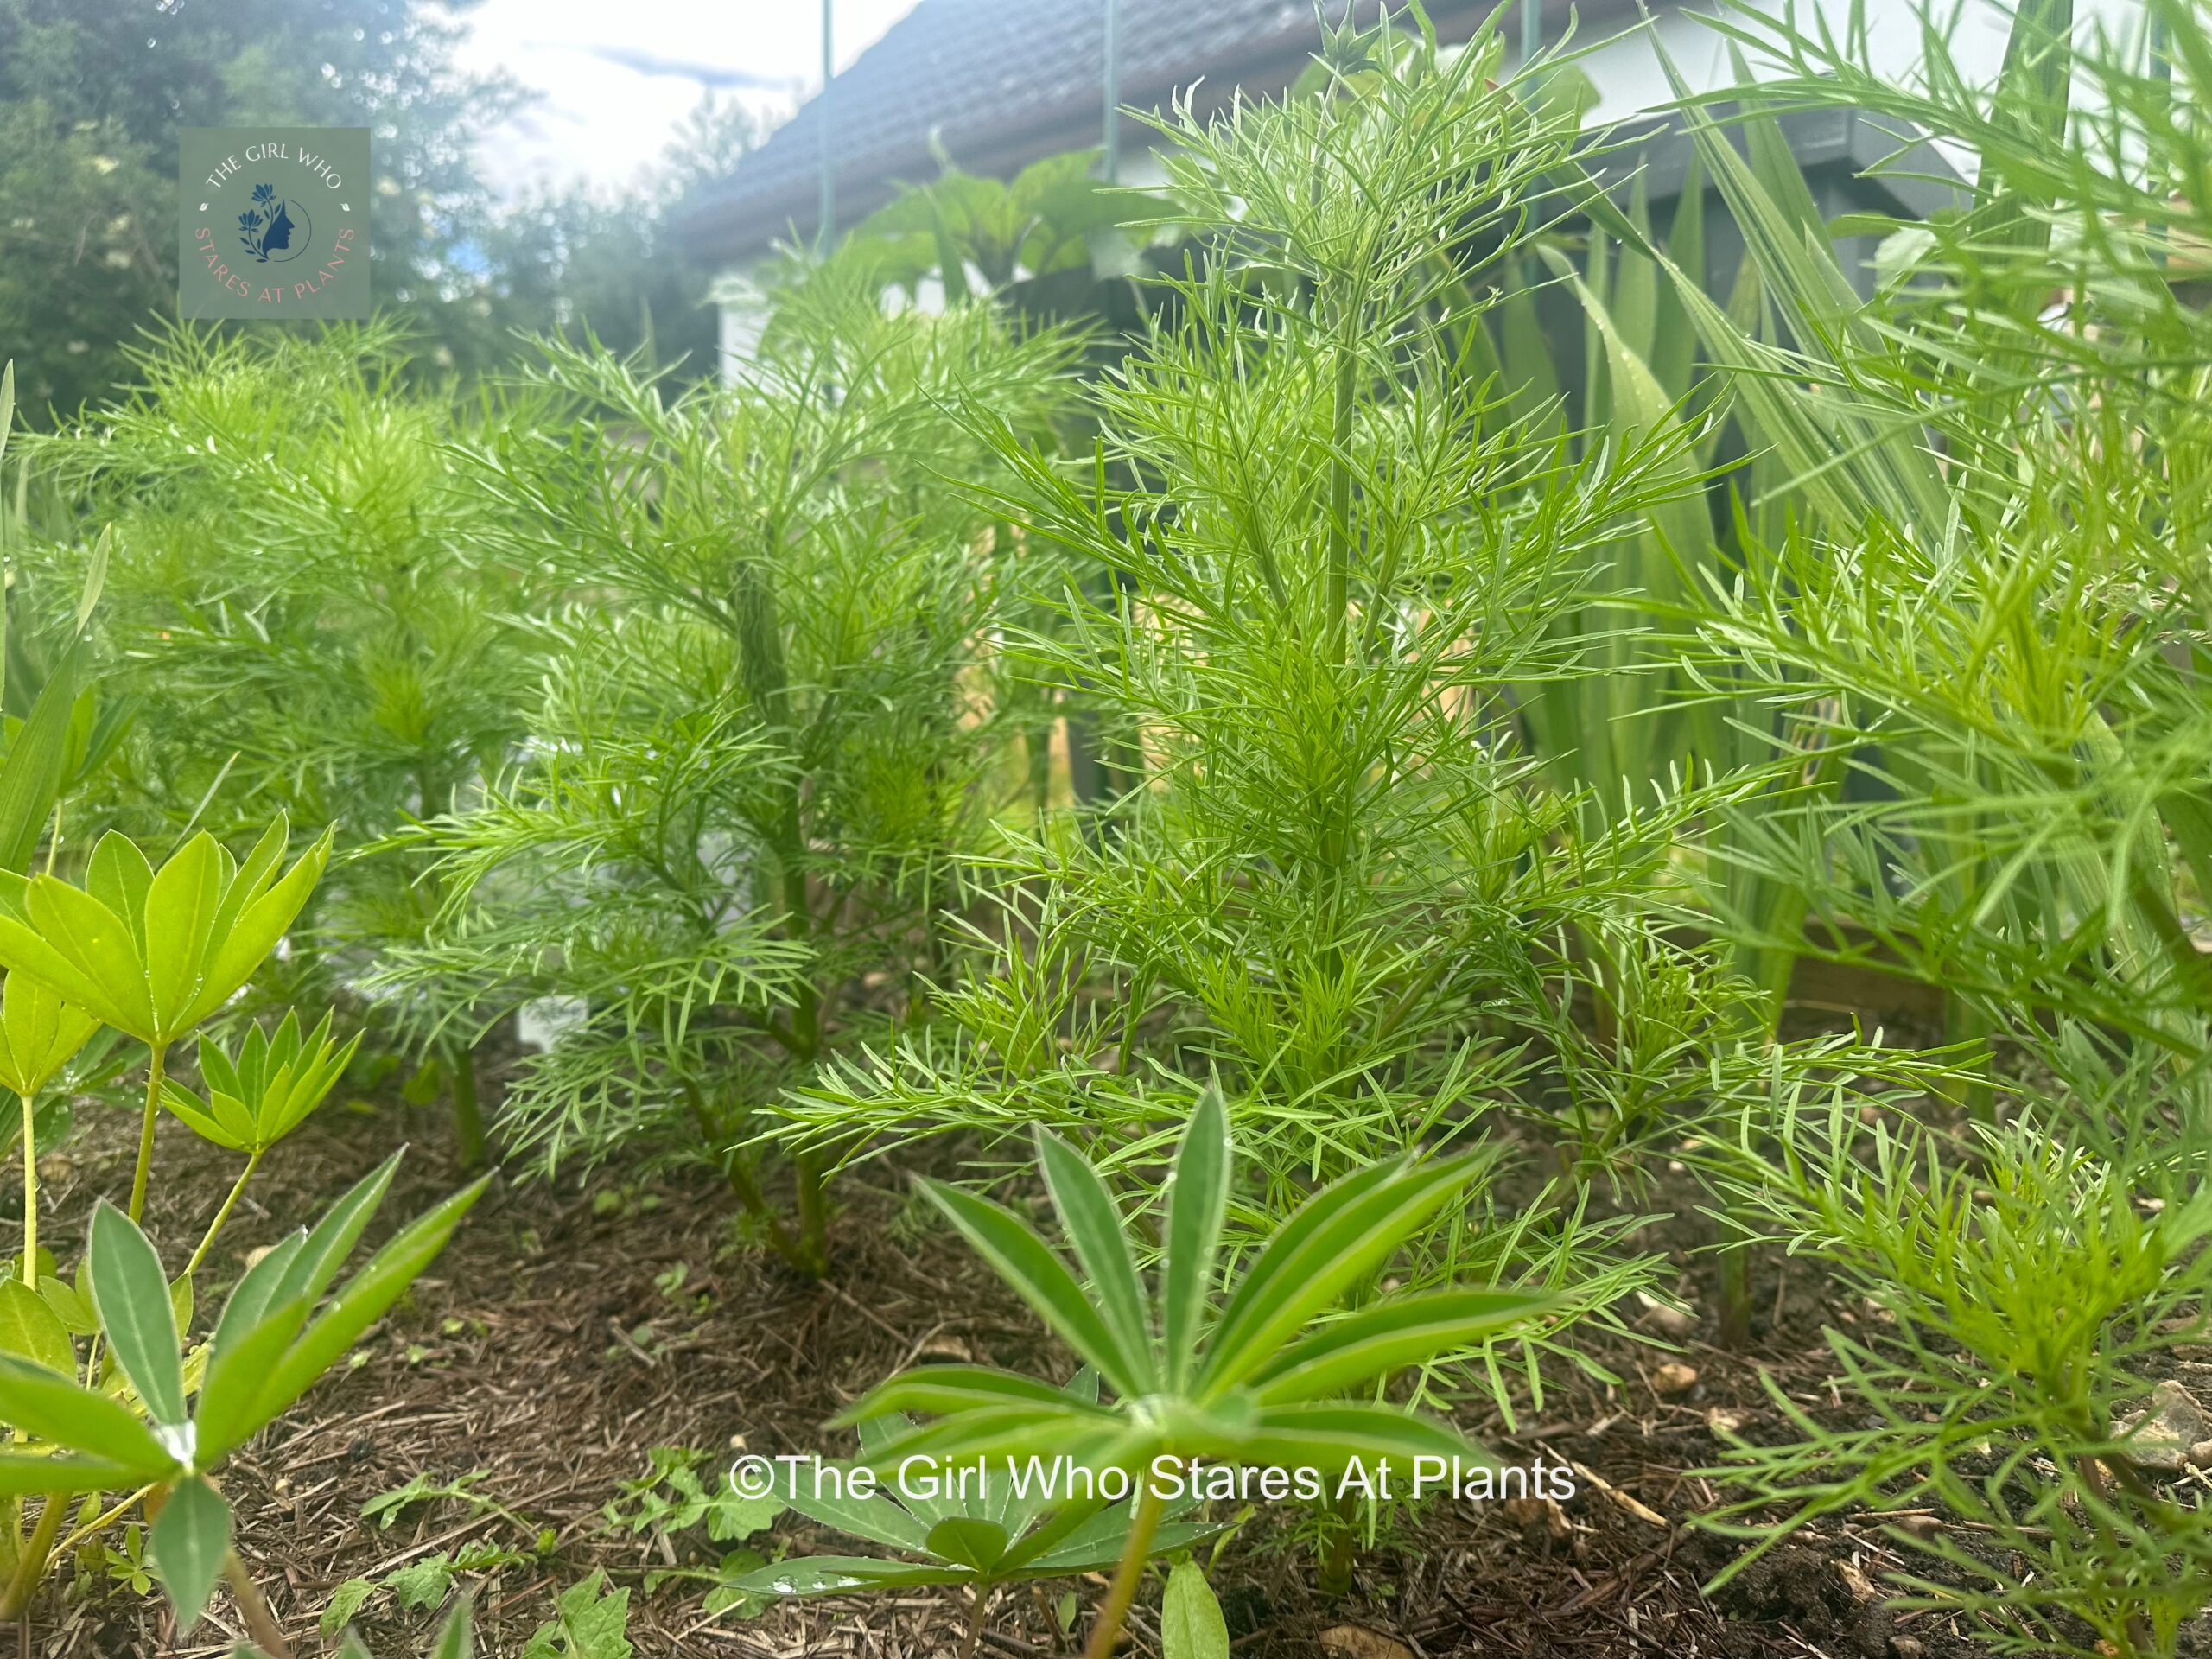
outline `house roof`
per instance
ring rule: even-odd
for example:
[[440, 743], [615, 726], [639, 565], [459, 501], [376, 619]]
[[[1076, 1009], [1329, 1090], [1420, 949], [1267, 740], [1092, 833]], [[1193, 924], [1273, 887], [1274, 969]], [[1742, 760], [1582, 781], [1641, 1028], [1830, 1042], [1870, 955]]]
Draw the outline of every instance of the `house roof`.
[[[830, 132], [839, 219], [853, 219], [887, 200], [900, 182], [925, 181], [936, 172], [931, 135], [961, 166], [978, 173], [1007, 172], [1039, 156], [1095, 142], [1102, 124], [1105, 0], [924, 0], [830, 85]], [[1320, 16], [1340, 20], [1348, 3], [1371, 13], [1375, 0], [1119, 0], [1120, 93], [1125, 105], [1153, 108], [1204, 78], [1215, 100], [1236, 88], [1277, 90], [1294, 78], [1320, 42]], [[813, 233], [817, 209], [823, 99], [810, 100], [696, 202], [683, 229], [702, 257], [734, 260], [760, 251], [779, 235]], [[1432, 0], [1428, 13], [1446, 35], [1466, 34], [1485, 6], [1478, 0]]]

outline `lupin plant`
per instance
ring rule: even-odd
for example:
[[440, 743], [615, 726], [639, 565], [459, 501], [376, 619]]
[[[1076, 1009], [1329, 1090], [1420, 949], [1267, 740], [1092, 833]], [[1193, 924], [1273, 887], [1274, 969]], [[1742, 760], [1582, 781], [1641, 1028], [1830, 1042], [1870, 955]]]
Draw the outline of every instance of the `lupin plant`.
[[199, 1072], [207, 1093], [205, 1101], [171, 1077], [164, 1083], [163, 1105], [203, 1139], [246, 1156], [247, 1161], [185, 1271], [195, 1270], [269, 1149], [287, 1135], [321, 1103], [346, 1071], [360, 1043], [360, 1033], [341, 1043], [330, 1036], [330, 1014], [303, 1040], [296, 1010], [288, 1014], [272, 1037], [257, 1026], [250, 1028], [234, 1059], [211, 1037], [202, 1035], [198, 1048]]
[[99, 1020], [147, 1045], [149, 1056], [140, 1141], [127, 1211], [135, 1223], [143, 1212], [168, 1049], [241, 988], [274, 949], [306, 901], [328, 857], [328, 834], [285, 870], [283, 865], [289, 827], [280, 815], [242, 866], [206, 831], [195, 836], [157, 870], [130, 838], [111, 830], [94, 847], [82, 889], [47, 874], [27, 878], [0, 871], [0, 967], [35, 980]]
[[954, 1463], [1034, 1454], [1127, 1474], [1137, 1494], [1116, 1573], [1084, 1652], [1088, 1659], [1111, 1654], [1174, 1491], [1160, 1478], [1161, 1460], [1264, 1465], [1333, 1475], [1351, 1467], [1480, 1466], [1492, 1460], [1452, 1427], [1377, 1398], [1376, 1382], [1484, 1344], [1560, 1310], [1555, 1298], [1497, 1285], [1383, 1295], [1338, 1319], [1323, 1316], [1379, 1272], [1435, 1216], [1463, 1207], [1479, 1156], [1381, 1162], [1327, 1185], [1299, 1206], [1217, 1294], [1233, 1174], [1230, 1120], [1218, 1089], [1205, 1090], [1179, 1145], [1166, 1185], [1156, 1291], [1139, 1274], [1134, 1227], [1093, 1166], [1059, 1136], [1038, 1131], [1039, 1166], [1080, 1274], [1010, 1209], [952, 1185], [925, 1180], [922, 1190], [957, 1230], [1052, 1331], [1097, 1372], [1111, 1398], [1091, 1400], [1014, 1373], [981, 1365], [932, 1365], [899, 1373], [869, 1392], [843, 1414], [854, 1423], [908, 1410], [935, 1420], [876, 1441], [866, 1454], [870, 1466], [890, 1471], [916, 1455]]
[[401, 1230], [326, 1303], [325, 1298], [388, 1190], [399, 1160], [397, 1154], [343, 1197], [313, 1230], [299, 1229], [249, 1268], [228, 1299], [207, 1341], [193, 1405], [175, 1290], [153, 1246], [131, 1220], [103, 1200], [93, 1217], [87, 1253], [89, 1294], [100, 1334], [135, 1399], [103, 1386], [97, 1357], [86, 1381], [77, 1380], [74, 1347], [57, 1315], [35, 1329], [34, 1354], [0, 1353], [0, 1415], [31, 1440], [0, 1454], [0, 1492], [49, 1495], [37, 1529], [21, 1548], [0, 1616], [20, 1616], [48, 1561], [63, 1554], [54, 1537], [74, 1498], [89, 1492], [128, 1491], [131, 1497], [88, 1526], [92, 1531], [142, 1502], [151, 1518], [149, 1553], [185, 1630], [196, 1624], [219, 1578], [230, 1584], [257, 1645], [273, 1659], [289, 1652], [278, 1626], [232, 1547], [232, 1512], [210, 1477], [224, 1459], [302, 1395], [397, 1299], [439, 1251], [483, 1188], [480, 1180]]
[[[204, 1099], [175, 1085], [165, 1068], [168, 1047], [230, 1000], [263, 963], [304, 905], [327, 857], [327, 836], [285, 868], [288, 826], [280, 817], [242, 865], [203, 831], [156, 868], [132, 841], [111, 831], [94, 847], [82, 888], [49, 874], [0, 870], [0, 1077], [22, 1101], [27, 1239], [20, 1274], [0, 1290], [0, 1418], [16, 1430], [17, 1444], [0, 1456], [0, 1488], [10, 1516], [0, 1618], [23, 1616], [52, 1565], [143, 1503], [155, 1567], [188, 1630], [220, 1578], [229, 1582], [256, 1644], [275, 1659], [288, 1653], [280, 1630], [231, 1547], [232, 1512], [209, 1476], [224, 1457], [286, 1408], [339, 1358], [435, 1255], [482, 1188], [471, 1186], [400, 1232], [326, 1305], [324, 1298], [390, 1186], [397, 1155], [354, 1188], [312, 1231], [302, 1230], [247, 1270], [201, 1350], [187, 1355], [192, 1283], [263, 1154], [326, 1098], [353, 1049], [330, 1038], [328, 1017], [303, 1039], [296, 1013], [270, 1035], [254, 1028], [232, 1056], [212, 1041], [200, 1045]], [[148, 1046], [145, 1106], [126, 1213], [102, 1201], [74, 1281], [40, 1270], [35, 1109], [39, 1094], [103, 1024]], [[247, 1166], [174, 1284], [137, 1224], [147, 1200], [158, 1116], [164, 1105], [205, 1138], [247, 1154]], [[55, 677], [6, 759], [5, 782], [46, 754], [62, 721], [41, 722]], [[25, 868], [54, 797], [48, 788], [21, 849]], [[19, 789], [0, 791], [0, 809], [26, 817]], [[46, 1501], [27, 1531], [22, 1499], [40, 1494]], [[92, 1513], [68, 1538], [61, 1529], [82, 1503]]]

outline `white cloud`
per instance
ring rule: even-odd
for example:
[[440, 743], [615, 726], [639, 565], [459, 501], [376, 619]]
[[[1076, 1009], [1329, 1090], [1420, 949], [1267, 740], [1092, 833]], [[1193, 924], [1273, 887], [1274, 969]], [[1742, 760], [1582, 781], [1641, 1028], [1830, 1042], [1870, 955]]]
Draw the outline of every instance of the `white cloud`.
[[[740, 98], [766, 113], [785, 111], [817, 88], [820, 77], [820, 9], [815, 0], [486, 0], [462, 15], [470, 34], [459, 55], [464, 68], [505, 71], [539, 97], [516, 119], [483, 135], [479, 143], [479, 165], [496, 191], [509, 198], [537, 187], [582, 184], [607, 192], [621, 188], [658, 157], [680, 120], [709, 89]], [[834, 0], [838, 67], [845, 67], [916, 3], [916, 0]]]

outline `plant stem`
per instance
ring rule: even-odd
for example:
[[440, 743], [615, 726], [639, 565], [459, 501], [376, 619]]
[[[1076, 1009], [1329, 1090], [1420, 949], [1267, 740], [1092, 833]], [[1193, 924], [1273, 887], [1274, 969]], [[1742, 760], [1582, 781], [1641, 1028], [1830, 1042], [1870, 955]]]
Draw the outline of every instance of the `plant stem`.
[[[715, 1126], [697, 1084], [686, 1081], [682, 1089], [696, 1127], [705, 1146], [719, 1160], [727, 1182], [742, 1209], [764, 1227], [771, 1249], [788, 1265], [810, 1277], [821, 1277], [821, 1267], [812, 1264], [818, 1251], [810, 1255], [804, 1237], [795, 1237], [752, 1176], [738, 1150], [725, 1144], [726, 1136]], [[819, 1182], [817, 1175], [815, 1190], [818, 1203]], [[802, 1204], [806, 1190], [802, 1185]]]
[[810, 1277], [822, 1277], [827, 1271], [827, 1208], [824, 1198], [824, 1184], [819, 1163], [809, 1155], [798, 1154], [793, 1160], [798, 1224], [798, 1245], [801, 1256], [793, 1264]]
[[971, 1589], [971, 1603], [969, 1619], [962, 1643], [958, 1650], [957, 1659], [973, 1659], [984, 1624], [984, 1618], [992, 1586], [979, 1580]]
[[158, 1043], [149, 1045], [150, 1058], [140, 1141], [128, 1211], [129, 1217], [135, 1224], [141, 1220], [145, 1203], [164, 1072], [164, 1045]]
[[22, 1277], [28, 1289], [37, 1289], [38, 1196], [33, 1098], [29, 1094], [22, 1096], [24, 1206], [23, 1213], [24, 1239]]
[[1725, 1241], [1716, 1255], [1718, 1278], [1718, 1332], [1721, 1347], [1738, 1353], [1748, 1348], [1751, 1338], [1751, 1298], [1750, 1278], [1750, 1245], [1747, 1239]]
[[1318, 1560], [1318, 1588], [1322, 1595], [1334, 1599], [1347, 1596], [1353, 1587], [1353, 1568], [1357, 1533], [1357, 1498], [1349, 1494], [1334, 1503], [1332, 1510], [1337, 1524], [1327, 1535]]
[[0, 1600], [0, 1621], [22, 1618], [41, 1580], [73, 1494], [49, 1494], [38, 1522], [16, 1564], [15, 1573]]
[[98, 1535], [146, 1498], [156, 1489], [147, 1486], [141, 1488], [92, 1520], [75, 1529], [55, 1546], [53, 1552], [56, 1555], [66, 1554], [88, 1539]]
[[461, 1173], [470, 1174], [483, 1167], [487, 1157], [487, 1135], [478, 1093], [474, 1046], [448, 1052], [448, 1069], [450, 1076], [454, 1120], [457, 1146], [457, 1158]]
[[222, 1575], [232, 1591], [251, 1640], [270, 1659], [291, 1659], [291, 1651], [273, 1614], [234, 1548], [226, 1552]]
[[1148, 1478], [1132, 1518], [1125, 1550], [1085, 1647], [1083, 1659], [1109, 1659], [1149, 1559], [1152, 1543], [1164, 1511], [1164, 1498]]
[[255, 1173], [263, 1155], [261, 1149], [250, 1154], [247, 1163], [207, 1230], [184, 1270], [187, 1277], [195, 1272], [204, 1261], [219, 1233], [227, 1220], [248, 1182]]

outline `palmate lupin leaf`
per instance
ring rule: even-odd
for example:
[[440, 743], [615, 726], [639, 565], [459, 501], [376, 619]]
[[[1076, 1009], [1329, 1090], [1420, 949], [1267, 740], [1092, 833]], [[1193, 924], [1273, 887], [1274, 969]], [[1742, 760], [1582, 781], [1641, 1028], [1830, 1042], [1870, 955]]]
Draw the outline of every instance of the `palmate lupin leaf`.
[[153, 1560], [187, 1628], [198, 1618], [230, 1545], [231, 1510], [207, 1477], [230, 1453], [289, 1407], [334, 1364], [436, 1255], [483, 1189], [480, 1181], [447, 1199], [394, 1236], [326, 1303], [345, 1261], [378, 1209], [398, 1166], [397, 1154], [341, 1198], [314, 1228], [296, 1230], [248, 1270], [231, 1294], [210, 1337], [198, 1400], [188, 1406], [181, 1338], [168, 1280], [149, 1241], [123, 1212], [103, 1201], [94, 1214], [88, 1247], [91, 1295], [102, 1331], [138, 1405], [85, 1386], [70, 1374], [14, 1353], [0, 1353], [0, 1419], [29, 1436], [28, 1443], [0, 1453], [0, 1494], [13, 1496], [155, 1488], [159, 1508], [149, 1538]]
[[1111, 1402], [1086, 1402], [1015, 1374], [982, 1366], [933, 1366], [894, 1376], [844, 1414], [849, 1422], [910, 1410], [937, 1419], [878, 1444], [868, 1460], [884, 1467], [915, 1453], [958, 1459], [1040, 1453], [1140, 1471], [1161, 1455], [1333, 1469], [1438, 1456], [1478, 1461], [1484, 1455], [1446, 1425], [1393, 1406], [1344, 1396], [1399, 1370], [1481, 1344], [1546, 1312], [1547, 1297], [1501, 1288], [1447, 1289], [1383, 1299], [1338, 1322], [1316, 1322], [1464, 1189], [1479, 1159], [1402, 1160], [1359, 1171], [1318, 1192], [1293, 1214], [1215, 1309], [1212, 1281], [1228, 1195], [1231, 1149], [1227, 1111], [1217, 1089], [1203, 1094], [1173, 1164], [1157, 1298], [1146, 1293], [1116, 1202], [1090, 1166], [1062, 1139], [1039, 1132], [1040, 1164], [1084, 1283], [1035, 1230], [1001, 1205], [936, 1182], [924, 1189], [968, 1241], [1114, 1390]]
[[0, 870], [0, 965], [44, 983], [67, 1001], [149, 1046], [164, 1047], [221, 1006], [258, 968], [302, 907], [328, 859], [330, 836], [319, 840], [287, 870], [282, 868], [289, 825], [280, 815], [242, 866], [209, 834], [196, 835], [156, 871], [130, 839], [111, 830], [94, 848], [82, 889], [50, 875], [22, 876]]
[[234, 1151], [257, 1156], [287, 1135], [319, 1105], [344, 1073], [361, 1040], [360, 1033], [342, 1044], [330, 1038], [331, 1015], [303, 1039], [296, 1011], [289, 1014], [272, 1035], [254, 1026], [232, 1057], [213, 1039], [203, 1035], [199, 1045], [200, 1072], [207, 1090], [204, 1100], [172, 1079], [165, 1080], [163, 1105], [203, 1138]]

